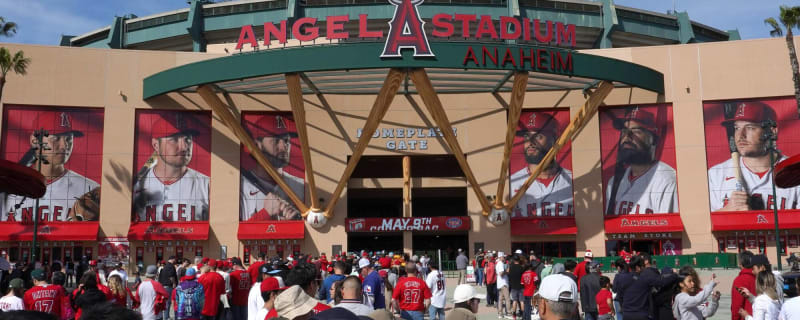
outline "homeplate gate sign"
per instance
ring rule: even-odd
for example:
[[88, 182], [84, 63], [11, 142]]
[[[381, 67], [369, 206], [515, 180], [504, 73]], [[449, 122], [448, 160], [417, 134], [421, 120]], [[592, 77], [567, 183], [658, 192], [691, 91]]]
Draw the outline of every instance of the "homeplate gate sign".
[[[433, 30], [431, 36], [439, 38], [446, 38], [456, 35], [465, 39], [520, 40], [537, 42], [543, 44], [553, 43], [574, 48], [576, 44], [576, 25], [518, 17], [501, 16], [499, 20], [494, 20], [488, 15], [438, 13], [432, 17]], [[462, 63], [466, 68], [475, 66], [504, 68], [511, 67], [526, 70], [545, 70], [566, 73], [573, 72], [572, 52], [545, 48], [516, 48], [485, 46], [467, 46]], [[418, 8], [425, 0], [388, 0], [395, 8], [393, 18], [388, 22], [390, 27], [380, 58], [401, 58], [401, 49], [412, 49], [415, 57], [435, 57], [423, 27], [425, 23], [420, 17]], [[312, 41], [321, 37], [317, 18], [303, 17], [291, 21], [283, 20], [276, 24], [269, 22], [263, 24], [264, 46], [268, 46], [274, 38], [281, 44], [286, 44], [290, 31], [293, 38], [302, 41]], [[326, 16], [325, 25], [325, 39], [330, 40], [348, 39], [352, 36], [359, 38], [384, 38], [383, 31], [367, 30], [368, 14], [360, 14], [358, 19], [359, 31], [355, 36], [344, 30], [344, 24], [351, 20], [349, 15]], [[236, 49], [241, 51], [247, 43], [254, 49], [260, 47], [252, 25], [245, 25], [241, 27]], [[471, 22], [478, 22], [476, 33], [472, 35], [469, 27]]]

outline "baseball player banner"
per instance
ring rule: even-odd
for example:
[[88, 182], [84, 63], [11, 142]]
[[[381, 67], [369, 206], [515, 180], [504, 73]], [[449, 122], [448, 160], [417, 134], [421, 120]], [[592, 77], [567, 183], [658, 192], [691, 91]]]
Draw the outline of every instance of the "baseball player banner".
[[[255, 142], [259, 149], [269, 162], [295, 194], [303, 200], [305, 192], [305, 169], [301, 149], [295, 124], [290, 113], [275, 113], [255, 112], [253, 113], [243, 113], [242, 120], [243, 125]], [[244, 146], [241, 149], [241, 158], [240, 170], [241, 178], [240, 201], [240, 221], [301, 220], [300, 210], [289, 200], [287, 195], [255, 160]]]
[[110, 238], [103, 238], [98, 243], [98, 259], [103, 261], [107, 266], [112, 266], [121, 263], [127, 264], [130, 256], [130, 245], [128, 239], [123, 237], [112, 237]]
[[132, 222], [154, 222], [207, 221], [209, 213], [209, 188], [211, 132], [211, 112], [160, 110], [138, 110], [136, 114], [135, 151], [135, 169], [133, 183], [133, 199]]
[[604, 213], [608, 215], [675, 213], [679, 212], [677, 192], [675, 149], [672, 108], [671, 104], [658, 104], [654, 105], [633, 105], [604, 108], [599, 111], [602, 173], [604, 192]]
[[[2, 145], [0, 151], [4, 159], [22, 164], [36, 169], [41, 165], [41, 173], [45, 176], [47, 186], [45, 195], [39, 200], [39, 207], [35, 209], [35, 199], [7, 194], [0, 194], [0, 221], [32, 222], [35, 210], [41, 221], [99, 221], [100, 191], [103, 145], [103, 110], [94, 108], [79, 108], [5, 105], [3, 114]], [[36, 158], [34, 130], [45, 129], [49, 135], [44, 137], [41, 164]]]
[[[570, 119], [569, 109], [546, 109], [533, 111], [523, 111], [519, 120], [510, 159], [509, 167], [511, 196], [516, 193], [539, 164], [569, 123]], [[512, 219], [523, 218], [529, 219], [541, 216], [574, 216], [572, 178], [571, 145], [569, 141], [558, 153], [555, 160], [549, 167], [542, 171], [538, 178], [532, 183], [514, 209], [511, 216]]]
[[776, 188], [777, 200], [773, 198], [772, 185], [773, 185], [768, 138], [771, 134], [777, 137], [777, 151], [771, 152], [776, 164], [800, 152], [800, 121], [797, 116], [796, 101], [791, 97], [773, 98], [705, 102], [703, 106], [704, 114], [710, 208], [712, 212], [760, 210], [771, 210], [776, 203], [779, 210], [790, 209], [798, 209], [798, 199], [800, 195], [800, 187], [788, 188]]

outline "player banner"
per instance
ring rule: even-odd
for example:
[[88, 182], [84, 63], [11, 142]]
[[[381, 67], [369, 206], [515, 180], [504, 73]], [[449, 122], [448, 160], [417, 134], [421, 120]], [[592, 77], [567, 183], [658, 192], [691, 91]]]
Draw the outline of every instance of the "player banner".
[[[294, 193], [303, 201], [305, 192], [305, 170], [301, 148], [295, 124], [290, 113], [260, 112], [245, 112], [242, 116], [242, 123], [262, 153]], [[242, 146], [240, 161], [241, 186], [240, 193], [240, 221], [302, 220], [301, 215], [298, 209], [290, 200], [287, 195], [257, 162], [250, 154], [249, 150]]]
[[112, 237], [110, 238], [102, 238], [98, 243], [98, 259], [102, 261], [107, 266], [115, 266], [119, 263], [127, 264], [130, 256], [130, 245], [128, 239], [123, 237]]
[[133, 187], [132, 222], [152, 222], [207, 221], [209, 213], [209, 190], [211, 131], [211, 112], [161, 110], [136, 110], [135, 153]]
[[776, 134], [778, 152], [772, 153], [777, 163], [800, 152], [800, 121], [797, 114], [797, 106], [793, 97], [779, 98], [749, 99], [711, 102], [704, 102], [705, 137], [707, 158], [710, 208], [712, 212], [762, 210], [771, 210], [773, 204], [777, 203], [779, 210], [790, 209], [798, 209], [798, 199], [800, 195], [800, 187], [788, 188], [777, 188], [777, 201], [773, 199], [770, 154], [767, 150], [767, 135]]
[[94, 108], [79, 108], [6, 105], [3, 114], [2, 141], [0, 153], [4, 159], [22, 164], [35, 169], [39, 166], [36, 159], [34, 130], [46, 129], [50, 135], [44, 138], [45, 147], [42, 153], [41, 173], [45, 176], [47, 184], [46, 193], [40, 200], [38, 209], [34, 210], [35, 199], [7, 194], [0, 194], [0, 221], [12, 221], [29, 223], [33, 221], [34, 211], [37, 211], [41, 221], [99, 221], [100, 189], [103, 149], [103, 110]]
[[679, 212], [677, 192], [675, 147], [672, 108], [671, 104], [657, 104], [655, 105], [633, 105], [603, 108], [599, 112], [602, 173], [604, 192], [604, 214], [609, 215], [668, 213], [675, 213]]
[[[510, 198], [518, 191], [570, 122], [570, 114], [569, 109], [558, 109], [526, 110], [522, 112], [518, 125], [510, 158], [509, 168]], [[511, 214], [511, 219], [531, 219], [542, 216], [574, 216], [572, 177], [571, 145], [569, 141], [558, 153], [552, 165], [544, 170], [526, 191]]]

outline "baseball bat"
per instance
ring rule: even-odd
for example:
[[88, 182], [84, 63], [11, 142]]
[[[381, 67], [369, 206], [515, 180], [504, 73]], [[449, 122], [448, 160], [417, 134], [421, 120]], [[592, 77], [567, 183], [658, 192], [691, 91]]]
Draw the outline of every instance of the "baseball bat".
[[734, 175], [736, 182], [736, 191], [746, 191], [747, 186], [742, 176], [742, 172], [740, 162], [740, 155], [736, 147], [735, 142], [733, 135], [729, 139], [729, 145], [731, 152], [731, 157], [733, 164]]
[[153, 151], [153, 152], [150, 156], [145, 162], [138, 172], [133, 182], [133, 185], [136, 185], [136, 183], [143, 180], [146, 176], [148, 172], [158, 161], [158, 155], [156, 151]]

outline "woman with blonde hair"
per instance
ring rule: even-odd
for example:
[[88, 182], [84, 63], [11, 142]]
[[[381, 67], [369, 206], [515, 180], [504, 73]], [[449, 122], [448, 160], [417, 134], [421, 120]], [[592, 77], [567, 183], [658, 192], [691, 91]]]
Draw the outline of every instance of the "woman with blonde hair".
[[115, 274], [109, 277], [108, 282], [110, 290], [112, 294], [112, 298], [111, 302], [115, 305], [123, 307], [127, 307], [127, 302], [129, 294], [127, 287], [120, 276]]
[[743, 309], [739, 308], [739, 314], [746, 320], [777, 320], [780, 312], [781, 306], [776, 289], [776, 281], [774, 275], [768, 271], [761, 271], [756, 276], [756, 291], [757, 297], [754, 297], [747, 288], [741, 287], [736, 289], [751, 302], [753, 313], [752, 316]]

